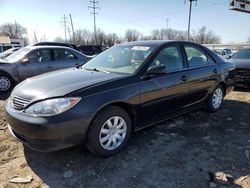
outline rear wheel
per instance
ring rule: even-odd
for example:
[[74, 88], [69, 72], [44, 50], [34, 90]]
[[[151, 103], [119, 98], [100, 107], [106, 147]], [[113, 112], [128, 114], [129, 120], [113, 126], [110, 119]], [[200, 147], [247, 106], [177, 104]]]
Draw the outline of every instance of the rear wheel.
[[224, 90], [222, 86], [220, 85], [218, 85], [214, 90], [209, 99], [208, 103], [208, 107], [209, 111], [214, 112], [215, 112], [219, 111], [222, 107], [224, 95]]
[[13, 79], [7, 74], [3, 72], [0, 72], [0, 94], [6, 93], [12, 90], [12, 89], [14, 85]]
[[92, 123], [89, 129], [88, 134], [88, 138], [87, 145], [91, 152], [99, 156], [106, 157], [113, 155], [119, 152], [123, 148], [124, 148], [129, 139], [131, 132], [131, 120], [129, 116], [122, 108], [115, 106], [109, 106], [101, 111], [95, 118]]

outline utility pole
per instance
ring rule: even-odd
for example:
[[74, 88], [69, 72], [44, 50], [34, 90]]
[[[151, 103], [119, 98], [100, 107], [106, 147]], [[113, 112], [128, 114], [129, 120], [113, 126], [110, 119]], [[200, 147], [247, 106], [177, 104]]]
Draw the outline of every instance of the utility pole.
[[65, 42], [67, 42], [67, 32], [68, 22], [66, 17], [64, 13], [64, 16], [63, 16], [61, 21], [62, 25], [64, 28], [65, 38]]
[[69, 27], [67, 26], [69, 38], [69, 41], [72, 42], [71, 39], [71, 32]]
[[[197, 4], [197, 0], [193, 0], [189, 0], [190, 4], [189, 10], [189, 14], [188, 27], [188, 42], [190, 39], [190, 25], [191, 21], [192, 9], [192, 3], [195, 1], [196, 1]], [[185, 0], [185, 2], [186, 2], [186, 1]]]
[[72, 31], [73, 35], [72, 33], [73, 37], [73, 41], [75, 41], [75, 35], [73, 23], [71, 14], [69, 14], [71, 25]]
[[94, 32], [95, 40], [95, 44], [97, 44], [96, 28], [96, 15], [99, 13], [95, 12], [101, 8], [99, 7], [97, 7], [97, 6], [99, 2], [96, 0], [90, 0], [90, 6], [88, 6], [89, 10], [90, 8], [91, 10], [90, 14], [93, 14], [94, 20]]
[[37, 43], [38, 42], [37, 35], [36, 36], [36, 31], [34, 29], [34, 41], [32, 42]]
[[169, 18], [166, 18], [166, 28], [168, 31], [169, 27]]

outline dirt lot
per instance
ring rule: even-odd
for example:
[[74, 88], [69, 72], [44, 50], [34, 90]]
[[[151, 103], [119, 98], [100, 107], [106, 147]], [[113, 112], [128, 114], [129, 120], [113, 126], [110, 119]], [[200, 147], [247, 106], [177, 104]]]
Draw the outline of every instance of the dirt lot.
[[[231, 92], [226, 98], [223, 110], [215, 114], [209, 114], [202, 110], [196, 111], [165, 122], [165, 123], [147, 129], [135, 134], [130, 141], [127, 148], [117, 155], [113, 157], [104, 159], [97, 158], [87, 151], [85, 147], [81, 146], [57, 152], [49, 153], [43, 153], [35, 152], [23, 147], [23, 145], [12, 138], [9, 134], [7, 129], [0, 131], [0, 187], [114, 187], [143, 187], [196, 188], [219, 187], [237, 187], [250, 188], [250, 168], [250, 91], [245, 90]], [[27, 176], [31, 175], [33, 179], [32, 183], [22, 184], [10, 183], [9, 180], [16, 175], [23, 176]], [[229, 174], [234, 177], [221, 183], [213, 176], [217, 172], [223, 172]], [[4, 100], [0, 100], [0, 126], [5, 124], [4, 114], [3, 112]], [[229, 185], [220, 184], [222, 183], [229, 183]]]

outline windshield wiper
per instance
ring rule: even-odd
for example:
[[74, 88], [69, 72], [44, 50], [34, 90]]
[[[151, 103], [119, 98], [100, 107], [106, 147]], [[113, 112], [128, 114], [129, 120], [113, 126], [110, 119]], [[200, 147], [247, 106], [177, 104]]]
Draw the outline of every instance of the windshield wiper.
[[85, 70], [89, 71], [102, 72], [108, 74], [110, 74], [110, 72], [105, 70], [100, 70], [96, 68], [86, 68], [84, 67]]

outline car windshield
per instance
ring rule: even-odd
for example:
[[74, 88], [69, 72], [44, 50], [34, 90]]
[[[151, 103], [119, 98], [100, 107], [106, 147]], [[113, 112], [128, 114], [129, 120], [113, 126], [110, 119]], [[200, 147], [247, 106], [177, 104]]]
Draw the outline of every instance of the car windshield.
[[26, 47], [24, 48], [23, 48], [17, 51], [10, 55], [11, 56], [6, 57], [6, 60], [10, 62], [15, 62], [19, 60], [25, 56], [31, 49], [30, 47]]
[[236, 59], [249, 59], [250, 61], [250, 49], [243, 49], [239, 51], [231, 58]]
[[146, 59], [151, 53], [154, 49], [153, 47], [141, 45], [116, 45], [111, 48], [110, 48], [98, 55], [94, 58], [82, 66], [86, 69], [96, 70], [100, 71], [111, 72], [126, 74], [133, 74], [138, 68], [142, 66]]

